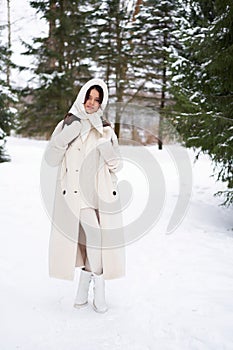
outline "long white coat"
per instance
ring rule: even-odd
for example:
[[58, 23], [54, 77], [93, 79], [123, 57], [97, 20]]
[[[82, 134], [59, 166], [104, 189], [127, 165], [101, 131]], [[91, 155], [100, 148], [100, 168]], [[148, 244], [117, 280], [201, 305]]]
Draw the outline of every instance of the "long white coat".
[[[119, 165], [119, 159], [118, 144], [113, 130], [110, 131], [113, 136], [114, 142], [108, 142], [107, 156], [103, 156], [98, 147], [100, 138], [102, 142], [108, 133], [109, 136], [109, 126], [103, 128], [102, 136], [98, 129], [92, 126], [85, 140], [79, 136], [70, 144], [65, 147], [58, 147], [54, 141], [57, 135], [61, 134], [62, 130], [63, 120], [56, 127], [45, 153], [45, 159], [48, 164], [52, 166], [58, 166], [53, 212], [51, 234], [49, 248], [49, 272], [50, 276], [62, 279], [73, 280], [74, 277], [75, 267], [81, 267], [85, 265], [86, 254], [85, 243], [85, 235], [79, 221], [79, 217], [81, 201], [81, 197], [88, 199], [88, 195], [91, 194], [90, 202], [94, 198], [97, 208], [97, 213], [100, 225], [102, 237], [102, 243], [101, 248], [102, 256], [103, 274], [105, 279], [111, 279], [121, 277], [125, 274], [125, 262], [124, 239], [120, 201], [117, 185], [117, 179], [115, 173], [118, 169]], [[106, 92], [105, 86], [101, 80], [97, 79], [91, 79], [82, 91], [82, 99], [86, 90], [92, 85], [96, 84], [101, 85]], [[90, 181], [93, 181], [96, 192], [88, 191]]]

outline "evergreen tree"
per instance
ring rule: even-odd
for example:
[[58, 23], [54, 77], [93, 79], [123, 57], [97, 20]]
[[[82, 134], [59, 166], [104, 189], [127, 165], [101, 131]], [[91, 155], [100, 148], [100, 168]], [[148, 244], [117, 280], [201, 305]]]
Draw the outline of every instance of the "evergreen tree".
[[[21, 112], [21, 120], [19, 132], [24, 133], [30, 136], [41, 135], [46, 135], [49, 137], [56, 123], [61, 120], [77, 94], [77, 89], [92, 76], [90, 55], [91, 29], [90, 23], [88, 18], [95, 8], [86, 1], [78, 0], [74, 1], [62, 0], [49, 0], [45, 1], [30, 1], [31, 6], [41, 13], [43, 18], [48, 22], [48, 35], [43, 38], [35, 38], [33, 45], [27, 45], [27, 51], [25, 54], [37, 57], [37, 65], [34, 73], [38, 81], [38, 88], [29, 88], [21, 92], [24, 103], [24, 108]], [[28, 99], [30, 103], [25, 104]]]
[[216, 165], [217, 179], [227, 182], [228, 190], [221, 194], [225, 195], [224, 205], [233, 204], [233, 159], [232, 155], [233, 140], [232, 136], [233, 124], [233, 83], [232, 79], [233, 71], [233, 6], [231, 1], [227, 0], [215, 1], [207, 1], [204, 3], [200, 1], [190, 2], [190, 15], [188, 24], [183, 32], [183, 43], [184, 41], [183, 53], [178, 59], [179, 64], [174, 64], [173, 90], [172, 91], [176, 102], [175, 111], [175, 122], [179, 131], [184, 137], [187, 146], [199, 148], [203, 152], [208, 153]]
[[10, 63], [9, 58], [10, 57], [9, 52], [5, 46], [0, 43], [0, 162], [5, 162], [10, 160], [9, 156], [5, 150], [6, 136], [9, 136], [10, 131], [13, 127], [14, 122], [13, 121], [14, 114], [12, 112], [10, 105], [14, 98], [12, 93], [9, 87], [6, 82], [6, 77], [7, 67], [10, 67]]
[[9, 131], [9, 127], [11, 118], [11, 114], [8, 107], [7, 106], [7, 97], [6, 90], [2, 87], [0, 87], [0, 163], [3, 162], [9, 161], [10, 159], [5, 150], [6, 137]]
[[[104, 0], [95, 16], [93, 21], [96, 25], [97, 30], [93, 39], [95, 40], [94, 53], [101, 73], [103, 77], [107, 82], [111, 92], [111, 96], [114, 96], [117, 104], [122, 106], [122, 108], [116, 108], [115, 129], [119, 136], [120, 118], [123, 110], [128, 103], [133, 101], [140, 91], [149, 92], [160, 93], [160, 101], [159, 108], [164, 108], [169, 82], [169, 53], [177, 44], [176, 36], [177, 24], [177, 13], [179, 8], [176, 1], [165, 0], [161, 1], [148, 0], [142, 1], [138, 0], [133, 8], [128, 7], [128, 2], [120, 0]], [[147, 83], [150, 88], [146, 87]]]
[[127, 1], [117, 0], [103, 0], [92, 18], [92, 22], [94, 29], [92, 37], [92, 56], [95, 60], [101, 76], [106, 82], [109, 88], [111, 97], [116, 103], [115, 129], [118, 136], [120, 132], [120, 120], [123, 106], [126, 102], [126, 91], [132, 88], [134, 79], [130, 73], [132, 70], [131, 38], [130, 26], [132, 11], [129, 10]]
[[160, 109], [159, 143], [159, 148], [162, 149], [162, 137], [164, 108], [169, 97], [168, 91], [170, 86], [171, 72], [170, 68], [171, 60], [171, 52], [175, 51], [179, 48], [178, 33], [180, 18], [180, 5], [178, 1], [174, 0], [164, 0], [160, 1], [150, 0], [145, 0], [141, 6], [141, 8], [135, 22], [133, 39], [135, 43], [134, 54], [134, 67], [138, 72], [137, 76], [145, 79], [149, 87], [147, 91], [154, 92], [159, 98], [159, 102], [156, 107]]

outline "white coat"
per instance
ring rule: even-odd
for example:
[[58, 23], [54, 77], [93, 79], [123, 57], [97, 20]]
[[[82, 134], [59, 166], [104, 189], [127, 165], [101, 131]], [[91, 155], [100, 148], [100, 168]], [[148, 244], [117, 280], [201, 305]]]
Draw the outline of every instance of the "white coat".
[[[67, 140], [62, 136], [64, 132], [62, 120], [56, 127], [45, 153], [45, 160], [49, 165], [58, 167], [53, 212], [51, 234], [49, 246], [49, 276], [62, 279], [73, 280], [76, 267], [81, 267], [85, 265], [86, 252], [85, 245], [85, 235], [79, 221], [80, 207], [85, 201], [96, 208], [102, 235], [102, 243], [101, 248], [102, 256], [103, 274], [105, 279], [119, 278], [125, 274], [125, 262], [124, 239], [120, 201], [117, 185], [117, 179], [115, 172], [120, 168], [118, 145], [115, 133], [110, 126], [103, 127], [100, 112], [95, 115], [89, 115], [93, 118], [89, 120], [82, 108], [86, 91], [91, 85], [99, 85], [103, 88], [104, 96], [101, 113], [106, 104], [107, 88], [103, 81], [99, 79], [92, 79], [82, 88], [74, 104], [71, 109], [72, 113], [81, 118], [80, 122], [75, 121], [77, 129], [80, 125], [78, 136], [72, 143], [66, 144]], [[72, 125], [67, 127], [67, 130], [71, 129]], [[111, 143], [108, 139], [111, 134]], [[62, 140], [63, 144], [58, 144]]]

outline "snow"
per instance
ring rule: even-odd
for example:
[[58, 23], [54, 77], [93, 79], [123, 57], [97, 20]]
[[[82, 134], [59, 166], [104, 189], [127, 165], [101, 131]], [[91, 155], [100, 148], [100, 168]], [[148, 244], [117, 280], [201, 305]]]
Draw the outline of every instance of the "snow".
[[176, 74], [178, 75], [174, 75], [172, 78], [173, 83], [174, 82], [179, 81], [184, 78], [184, 74]]
[[[166, 187], [166, 199], [162, 212], [155, 225], [147, 234], [126, 247], [127, 257], [127, 275], [119, 280], [106, 281], [106, 293], [109, 310], [106, 314], [96, 314], [90, 306], [80, 311], [72, 307], [78, 281], [78, 270], [74, 282], [51, 279], [48, 275], [48, 250], [50, 223], [43, 206], [40, 193], [40, 168], [42, 155], [47, 142], [11, 137], [7, 138], [7, 148], [13, 162], [0, 164], [1, 213], [0, 278], [1, 297], [0, 336], [1, 349], [21, 349], [25, 350], [54, 349], [143, 350], [147, 349], [168, 350], [229, 350], [233, 348], [233, 304], [232, 300], [233, 286], [233, 229], [232, 210], [218, 206], [221, 200], [212, 196], [215, 192], [225, 187], [220, 183], [216, 183], [211, 175], [212, 167], [208, 156], [200, 155], [198, 162], [194, 162], [195, 154], [190, 149], [187, 153], [192, 165], [192, 193], [189, 203], [189, 209], [177, 229], [171, 234], [166, 234], [166, 229], [179, 194], [179, 182], [176, 167], [166, 146], [161, 152], [154, 146], [147, 149], [156, 159], [163, 174]], [[139, 166], [135, 177], [133, 164], [127, 161], [118, 178], [128, 180], [136, 193], [127, 209], [127, 217], [139, 216], [149, 193], [141, 191], [147, 187]], [[138, 147], [121, 146], [124, 155], [125, 149], [133, 155], [139, 151]]]

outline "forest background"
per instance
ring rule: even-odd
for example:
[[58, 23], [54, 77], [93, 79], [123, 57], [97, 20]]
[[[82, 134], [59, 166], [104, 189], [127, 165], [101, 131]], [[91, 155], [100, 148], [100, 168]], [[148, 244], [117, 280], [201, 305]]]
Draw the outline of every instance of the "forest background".
[[[7, 21], [1, 21], [0, 38], [0, 162], [9, 161], [10, 157], [5, 150], [5, 141], [12, 131], [21, 136], [48, 139], [56, 124], [63, 118], [82, 85], [91, 78], [96, 77], [104, 79], [108, 86], [110, 94], [110, 104], [105, 116], [114, 123], [116, 132], [120, 138], [132, 139], [134, 143], [143, 145], [157, 143], [161, 150], [163, 143], [177, 141], [177, 132], [183, 145], [197, 150], [197, 157], [200, 152], [207, 153], [213, 161], [213, 171], [217, 179], [227, 184], [227, 189], [217, 194], [222, 196], [224, 205], [231, 205], [233, 201], [233, 38], [233, 0], [161, 0], [105, 0], [101, 1], [89, 0], [68, 1], [64, 0], [30, 1], [30, 5], [37, 13], [46, 30], [44, 35], [33, 38], [32, 43], [24, 42], [25, 52], [22, 54], [33, 58], [33, 65], [20, 65], [12, 59], [11, 28], [11, 0], [6, 0]], [[30, 78], [23, 88], [12, 81], [12, 71], [16, 69], [21, 72], [30, 72]]]

